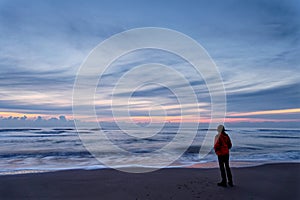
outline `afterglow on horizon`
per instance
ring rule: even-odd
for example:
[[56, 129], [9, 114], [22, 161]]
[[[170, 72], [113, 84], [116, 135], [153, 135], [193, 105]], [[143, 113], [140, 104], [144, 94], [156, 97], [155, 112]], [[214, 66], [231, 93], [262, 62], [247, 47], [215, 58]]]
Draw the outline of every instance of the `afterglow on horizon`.
[[[281, 1], [256, 0], [244, 2], [240, 1], [143, 1], [47, 1], [37, 1], [1, 0], [0, 5], [0, 70], [1, 74], [0, 93], [0, 124], [5, 124], [8, 120], [12, 124], [21, 120], [29, 120], [46, 119], [45, 123], [50, 119], [73, 120], [72, 107], [72, 93], [77, 71], [92, 49], [101, 42], [114, 34], [134, 28], [145, 27], [161, 27], [175, 30], [188, 35], [204, 47], [216, 64], [223, 80], [227, 101], [227, 110], [225, 123], [254, 123], [283, 122], [288, 127], [300, 123], [300, 81], [299, 77], [300, 65], [300, 2], [295, 0]], [[101, 87], [97, 88], [95, 99], [95, 109], [99, 121], [108, 122], [119, 121], [140, 123], [181, 122], [193, 123], [194, 122], [207, 123], [211, 121], [211, 111], [210, 98], [204, 81], [198, 79], [187, 64], [163, 52], [144, 51], [130, 54], [119, 59], [106, 74]], [[133, 64], [143, 64], [151, 62], [163, 63], [177, 70], [182, 70], [197, 94], [198, 100], [199, 116], [188, 115], [195, 105], [184, 104], [180, 105], [174, 99], [171, 92], [160, 86], [149, 86], [140, 88], [133, 96], [132, 101], [124, 101], [123, 96], [128, 90], [116, 95], [120, 99], [113, 103], [123, 112], [131, 112], [131, 118], [113, 118], [111, 108], [111, 91], [122, 74]], [[166, 75], [162, 75], [175, 87], [181, 84]], [[150, 70], [144, 73], [148, 76], [154, 76], [158, 73]], [[83, 116], [78, 120], [89, 121], [91, 116]], [[160, 112], [168, 112], [168, 116], [154, 115]], [[182, 115], [181, 109], [185, 111], [186, 115]]]

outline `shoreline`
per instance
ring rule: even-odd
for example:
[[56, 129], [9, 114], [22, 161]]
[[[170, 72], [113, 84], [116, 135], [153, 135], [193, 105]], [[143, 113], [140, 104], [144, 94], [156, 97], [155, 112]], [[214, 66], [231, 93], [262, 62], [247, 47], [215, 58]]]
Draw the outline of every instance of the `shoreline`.
[[[83, 170], [89, 171], [98, 170], [107, 170], [111, 169], [114, 170], [114, 169], [102, 166], [98, 165], [100, 166], [87, 166], [70, 168], [66, 168], [40, 169], [36, 168], [32, 169], [28, 168], [29, 169], [20, 169], [8, 171], [0, 171], [0, 178], [1, 176], [14, 175], [30, 174], [43, 173], [53, 173], [62, 171]], [[252, 161], [230, 161], [230, 167], [233, 168], [240, 168], [255, 167], [264, 165], [275, 164], [294, 164], [292, 163], [300, 164], [300, 161], [284, 161], [280, 162], [278, 161], [274, 162], [260, 161], [262, 162]], [[189, 168], [196, 169], [218, 169], [219, 167], [217, 161], [213, 162], [202, 162], [190, 164], [174, 166], [170, 166], [163, 168], [158, 168], [154, 171], [158, 170], [165, 169], [191, 169]], [[125, 167], [119, 167], [119, 169], [126, 168], [127, 168], [127, 166]], [[150, 167], [144, 167], [147, 168], [152, 168]]]
[[27, 174], [9, 175], [4, 175], [0, 176], [0, 199], [87, 199], [225, 199], [225, 197], [231, 199], [299, 199], [300, 195], [299, 187], [300, 181], [300, 163], [273, 163], [252, 167], [232, 168], [233, 177], [235, 186], [225, 188], [215, 185], [220, 179], [220, 173], [218, 168], [168, 168], [144, 174], [130, 174], [111, 169], [88, 170], [78, 169], [51, 172]]

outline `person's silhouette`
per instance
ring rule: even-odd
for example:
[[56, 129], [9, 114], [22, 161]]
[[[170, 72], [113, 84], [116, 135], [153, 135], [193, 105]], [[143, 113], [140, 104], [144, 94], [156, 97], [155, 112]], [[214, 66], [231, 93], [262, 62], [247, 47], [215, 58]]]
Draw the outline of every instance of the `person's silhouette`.
[[[217, 129], [218, 133], [215, 137], [214, 149], [216, 154], [217, 154], [218, 158], [219, 165], [221, 173], [222, 181], [218, 183], [218, 186], [222, 186], [225, 187], [227, 186], [226, 175], [227, 173], [228, 183], [231, 186], [233, 186], [233, 183], [232, 176], [229, 164], [229, 150], [232, 146], [232, 144], [229, 136], [225, 133], [225, 129], [223, 125], [219, 125]], [[226, 174], [225, 171], [225, 167], [226, 169]]]

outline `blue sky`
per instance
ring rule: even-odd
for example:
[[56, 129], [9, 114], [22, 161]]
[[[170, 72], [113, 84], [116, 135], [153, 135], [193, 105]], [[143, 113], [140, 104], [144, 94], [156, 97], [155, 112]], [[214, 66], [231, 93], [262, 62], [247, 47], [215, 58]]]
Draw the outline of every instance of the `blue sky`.
[[[182, 32], [199, 42], [207, 51], [215, 62], [222, 76], [227, 96], [227, 105], [228, 121], [245, 122], [273, 122], [299, 123], [300, 93], [299, 67], [300, 59], [300, 2], [295, 0], [280, 1], [276, 0], [272, 1], [259, 0], [247, 1], [70, 1], [6, 1], [0, 0], [0, 77], [0, 115], [4, 118], [11, 116], [17, 117], [25, 114], [30, 118], [41, 116], [46, 118], [64, 115], [69, 119], [72, 115], [72, 90], [77, 70], [90, 51], [99, 43], [112, 35], [132, 28], [145, 27], [160, 27], [172, 29]], [[140, 62], [159, 61], [176, 67], [177, 62], [164, 59], [164, 53], [146, 51], [127, 56], [115, 64], [124, 67], [111, 71], [110, 84], [100, 90], [105, 94], [119, 76], [129, 63]], [[142, 88], [140, 92], [144, 98], [149, 94], [167, 107], [174, 104], [171, 97], [162, 95], [168, 93], [165, 89], [155, 88]], [[190, 80], [195, 88], [202, 93], [203, 110], [209, 111], [208, 100], [205, 94], [206, 89], [202, 81], [193, 76], [193, 71], [187, 70], [183, 72]], [[103, 104], [100, 108], [100, 118], [111, 115], [109, 107]], [[144, 115], [137, 110], [131, 111], [137, 115]], [[172, 115], [176, 115], [176, 108]]]

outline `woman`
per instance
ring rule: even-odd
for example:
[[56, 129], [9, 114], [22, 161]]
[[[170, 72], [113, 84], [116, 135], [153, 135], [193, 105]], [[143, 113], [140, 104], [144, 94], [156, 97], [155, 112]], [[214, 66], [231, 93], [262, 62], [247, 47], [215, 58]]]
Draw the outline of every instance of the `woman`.
[[[223, 125], [219, 125], [217, 129], [218, 133], [215, 137], [215, 141], [214, 148], [216, 155], [217, 153], [219, 165], [221, 173], [222, 181], [217, 185], [220, 186], [227, 187], [226, 175], [227, 174], [228, 181], [228, 185], [233, 186], [232, 176], [231, 171], [229, 165], [229, 150], [232, 146], [232, 144], [229, 136], [225, 133], [225, 129]], [[226, 174], [225, 172], [225, 167], [226, 169]]]

